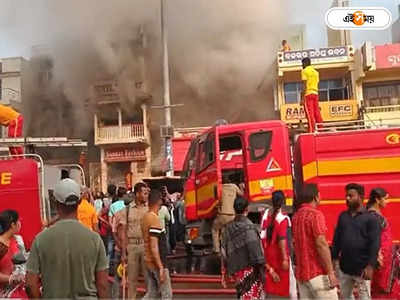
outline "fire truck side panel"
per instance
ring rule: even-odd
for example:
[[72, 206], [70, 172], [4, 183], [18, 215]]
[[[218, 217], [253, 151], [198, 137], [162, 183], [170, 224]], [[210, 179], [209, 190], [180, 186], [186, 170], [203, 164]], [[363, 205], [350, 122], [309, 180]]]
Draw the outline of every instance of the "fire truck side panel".
[[352, 182], [364, 185], [367, 199], [372, 188], [379, 187], [385, 188], [389, 194], [389, 203], [384, 212], [392, 224], [395, 241], [400, 239], [400, 143], [393, 136], [400, 136], [400, 129], [379, 129], [375, 130], [366, 130], [320, 134], [316, 135], [303, 135], [299, 137], [295, 150], [301, 154], [295, 153], [296, 157], [301, 157], [301, 164], [296, 165], [296, 174], [301, 173], [302, 182], [318, 184], [321, 195], [321, 203], [320, 208], [325, 214], [327, 221], [329, 239], [331, 241], [339, 213], [346, 209], [345, 200], [345, 186]]
[[14, 159], [0, 161], [0, 211], [8, 209], [16, 210], [19, 214], [22, 225], [21, 230], [21, 234], [24, 240], [26, 248], [30, 248], [32, 242], [35, 236], [42, 229], [42, 222], [40, 212], [40, 198], [38, 170], [38, 165], [35, 160], [23, 158], [24, 159], [12, 160]]

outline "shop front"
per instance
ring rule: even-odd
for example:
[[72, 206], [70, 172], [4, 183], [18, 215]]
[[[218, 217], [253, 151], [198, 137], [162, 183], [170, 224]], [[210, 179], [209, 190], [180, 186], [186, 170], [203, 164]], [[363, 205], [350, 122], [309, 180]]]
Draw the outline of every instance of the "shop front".
[[150, 176], [150, 164], [148, 160], [146, 148], [145, 148], [140, 145], [134, 146], [118, 146], [102, 148], [101, 153], [102, 190], [105, 191], [107, 188], [107, 184], [114, 184], [118, 186], [122, 186], [128, 189], [132, 188], [136, 182], [140, 181], [142, 178]]

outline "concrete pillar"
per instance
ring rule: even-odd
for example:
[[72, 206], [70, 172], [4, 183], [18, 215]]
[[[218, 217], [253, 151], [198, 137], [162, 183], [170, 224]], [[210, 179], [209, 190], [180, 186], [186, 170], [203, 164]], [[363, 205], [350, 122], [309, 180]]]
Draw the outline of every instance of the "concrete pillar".
[[100, 178], [101, 184], [101, 189], [103, 193], [107, 193], [108, 177], [108, 166], [106, 161], [105, 163], [105, 151], [103, 147], [100, 148], [101, 160], [101, 164], [100, 168], [101, 174]]
[[98, 124], [97, 114], [95, 112], [94, 117], [94, 142], [96, 146], [98, 139], [99, 135]]
[[118, 120], [119, 134], [119, 138], [122, 138], [122, 111], [120, 107], [117, 108], [118, 114]]
[[149, 128], [148, 119], [147, 107], [144, 103], [141, 107], [142, 109], [143, 117], [143, 121], [144, 131], [145, 137], [148, 143], [148, 147], [145, 149], [146, 161], [146, 169], [144, 177], [145, 176], [151, 176], [151, 166], [152, 160], [151, 153], [152, 155], [151, 146], [151, 137]]

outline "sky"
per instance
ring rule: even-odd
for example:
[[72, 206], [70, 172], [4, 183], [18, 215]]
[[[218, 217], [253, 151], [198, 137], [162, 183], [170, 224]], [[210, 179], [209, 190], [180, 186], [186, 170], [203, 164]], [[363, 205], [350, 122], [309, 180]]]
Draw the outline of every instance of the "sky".
[[[1, 5], [0, 14], [0, 57], [20, 56], [29, 57], [31, 45], [44, 44], [50, 39], [54, 38], [59, 33], [66, 34], [72, 37], [79, 33], [82, 20], [86, 22], [85, 27], [89, 28], [95, 26], [96, 21], [85, 15], [84, 8], [94, 2], [90, 0], [81, 1], [82, 12], [76, 11], [77, 15], [81, 17], [76, 24], [71, 24], [70, 16], [66, 13], [64, 19], [58, 14], [52, 15], [56, 7], [48, 4], [46, 0], [0, 0]], [[331, 5], [331, 1], [325, 0], [284, 0], [279, 2], [284, 6], [285, 14], [291, 17], [282, 19], [282, 22], [289, 19], [291, 24], [306, 24], [305, 47], [310, 48], [326, 46], [327, 41], [324, 15]], [[391, 30], [389, 29], [381, 32], [371, 31], [356, 31], [352, 33], [352, 41], [355, 46], [360, 46], [364, 41], [369, 40], [376, 44], [391, 43]], [[384, 6], [392, 12], [394, 21], [399, 17], [398, 10], [399, 0], [351, 0], [351, 6]], [[102, 5], [104, 17], [113, 19], [117, 17], [108, 15], [107, 6]], [[183, 18], [178, 14], [170, 13], [170, 17]], [[207, 4], [207, 2], [212, 3], [212, 0], [201, 1]], [[151, 4], [146, 13], [150, 14]], [[52, 0], [59, 3], [65, 0]], [[49, 21], [55, 23], [49, 27]], [[169, 0], [172, 7], [174, 0]], [[210, 14], [215, 13], [210, 9]]]

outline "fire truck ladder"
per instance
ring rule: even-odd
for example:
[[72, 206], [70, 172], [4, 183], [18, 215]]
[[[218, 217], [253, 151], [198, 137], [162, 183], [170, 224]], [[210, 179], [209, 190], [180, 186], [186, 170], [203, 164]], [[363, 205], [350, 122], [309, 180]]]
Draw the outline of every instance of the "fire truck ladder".
[[[34, 148], [55, 147], [87, 147], [87, 142], [83, 141], [80, 139], [70, 139], [66, 137], [27, 137], [23, 138], [0, 138], [0, 147], [13, 147], [22, 146], [26, 147], [27, 153], [34, 153]], [[4, 148], [0, 150], [5, 150]]]

